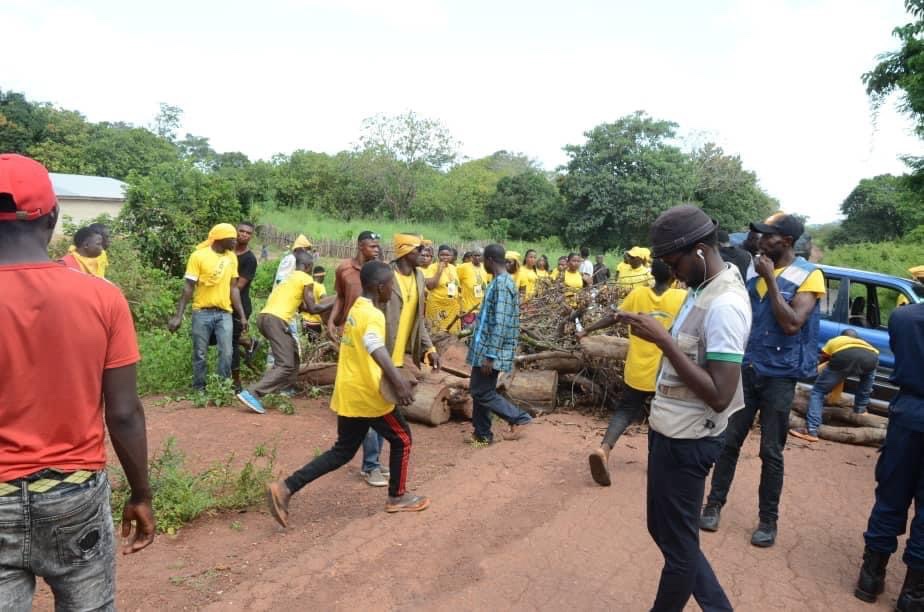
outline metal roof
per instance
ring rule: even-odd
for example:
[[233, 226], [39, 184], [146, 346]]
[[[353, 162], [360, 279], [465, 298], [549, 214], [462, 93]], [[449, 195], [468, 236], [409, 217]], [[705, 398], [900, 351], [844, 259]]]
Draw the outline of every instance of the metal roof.
[[59, 198], [124, 200], [127, 183], [113, 178], [94, 176], [54, 173], [50, 173], [50, 175], [55, 193]]

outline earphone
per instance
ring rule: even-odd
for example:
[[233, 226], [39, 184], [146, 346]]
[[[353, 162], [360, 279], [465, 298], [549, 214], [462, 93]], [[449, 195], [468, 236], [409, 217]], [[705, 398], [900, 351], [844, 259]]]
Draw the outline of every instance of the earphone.
[[701, 249], [697, 249], [696, 253], [698, 257], [703, 258], [704, 256], [703, 252]]

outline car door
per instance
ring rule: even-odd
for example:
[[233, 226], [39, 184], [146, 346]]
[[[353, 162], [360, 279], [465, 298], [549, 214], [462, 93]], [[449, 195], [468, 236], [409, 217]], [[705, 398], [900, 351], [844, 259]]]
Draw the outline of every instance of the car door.
[[839, 335], [846, 325], [848, 309], [848, 283], [842, 278], [829, 272], [825, 271], [825, 279], [826, 293], [819, 301], [820, 313], [820, 325], [818, 343], [819, 352], [826, 342], [835, 336]]
[[894, 365], [894, 358], [889, 343], [888, 318], [895, 306], [898, 292], [893, 288], [870, 281], [855, 279], [845, 279], [847, 286], [847, 300], [848, 308], [846, 321], [840, 324], [839, 334], [845, 329], [853, 329], [864, 340], [879, 350], [879, 367], [891, 370]]

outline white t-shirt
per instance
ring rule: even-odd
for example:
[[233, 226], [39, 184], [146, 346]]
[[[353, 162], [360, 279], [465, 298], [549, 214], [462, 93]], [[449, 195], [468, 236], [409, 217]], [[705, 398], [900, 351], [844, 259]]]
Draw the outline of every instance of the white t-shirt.
[[593, 275], [593, 263], [588, 259], [584, 259], [580, 265], [579, 272], [582, 274]]

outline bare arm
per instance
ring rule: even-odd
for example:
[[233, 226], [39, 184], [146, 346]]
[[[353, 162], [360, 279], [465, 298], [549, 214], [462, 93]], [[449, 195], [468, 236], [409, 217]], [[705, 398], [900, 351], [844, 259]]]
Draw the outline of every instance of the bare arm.
[[427, 290], [431, 291], [438, 287], [440, 279], [442, 274], [445, 269], [445, 264], [440, 262], [436, 273], [433, 277], [427, 278], [425, 276], [425, 285]]
[[243, 308], [240, 295], [240, 290], [237, 284], [237, 278], [233, 278], [231, 281], [231, 298], [232, 306], [240, 321], [244, 331], [246, 331], [248, 327], [248, 321]]
[[183, 289], [181, 293], [180, 300], [178, 301], [176, 313], [168, 322], [168, 328], [171, 332], [175, 332], [180, 327], [186, 307], [193, 294], [196, 283], [197, 282], [187, 278], [185, 281]]
[[155, 526], [152, 504], [152, 495], [148, 478], [146, 429], [143, 407], [136, 391], [136, 364], [105, 370], [103, 376], [103, 394], [105, 401], [105, 419], [112, 443], [129, 483], [131, 494], [122, 511], [122, 537], [130, 539], [123, 547], [123, 554], [134, 553], [148, 546], [154, 540]]
[[315, 302], [313, 287], [308, 285], [304, 290], [301, 308], [304, 312], [315, 315], [321, 314], [331, 309], [334, 304], [331, 302], [323, 303], [319, 304]]

